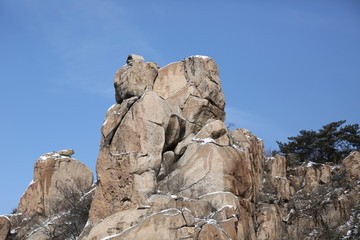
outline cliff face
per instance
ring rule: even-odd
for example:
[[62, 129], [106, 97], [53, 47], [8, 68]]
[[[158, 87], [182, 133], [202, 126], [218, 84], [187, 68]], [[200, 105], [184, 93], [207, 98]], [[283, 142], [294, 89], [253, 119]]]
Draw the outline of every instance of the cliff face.
[[[249, 235], [248, 225], [253, 221], [253, 208], [250, 203], [256, 201], [261, 185], [263, 169], [263, 146], [261, 141], [246, 130], [228, 131], [224, 123], [225, 115], [224, 109], [225, 103], [218, 74], [216, 63], [210, 58], [202, 56], [193, 56], [159, 69], [155, 63], [144, 63], [141, 57], [132, 55], [128, 59], [127, 64], [116, 73], [115, 80], [116, 97], [117, 103], [108, 110], [102, 129], [101, 148], [97, 164], [98, 183], [90, 212], [88, 234], [83, 234], [82, 239], [100, 239], [112, 233], [116, 239], [140, 239], [144, 237], [161, 239], [200, 238], [212, 238], [212, 236], [230, 236], [235, 239], [238, 234]], [[237, 221], [240, 210], [249, 221]], [[239, 232], [240, 227], [244, 233]]]
[[[9, 236], [10, 229], [17, 234], [14, 239], [51, 239], [48, 231], [55, 231], [61, 224], [61, 216], [66, 217], [72, 211], [62, 208], [54, 216], [52, 204], [62, 193], [59, 183], [65, 181], [68, 186], [73, 186], [76, 178], [86, 182], [86, 186], [74, 203], [75, 209], [84, 204], [84, 199], [92, 200], [86, 226], [74, 226], [82, 230], [79, 240], [121, 239], [250, 239], [266, 240], [271, 239], [332, 239], [341, 235], [353, 240], [360, 234], [357, 228], [360, 222], [359, 192], [360, 174], [360, 152], [353, 152], [339, 165], [307, 163], [293, 168], [286, 167], [286, 158], [279, 156], [265, 159], [262, 141], [246, 129], [228, 130], [224, 123], [225, 117], [225, 100], [222, 91], [216, 63], [209, 57], [193, 56], [160, 68], [154, 62], [145, 62], [141, 56], [129, 55], [125, 65], [116, 73], [114, 82], [116, 103], [108, 109], [101, 131], [102, 136], [96, 169], [97, 173], [96, 188], [91, 188], [92, 176], [85, 166], [71, 158], [71, 150], [43, 155], [35, 164], [34, 181], [22, 197], [17, 214], [0, 217], [0, 236]], [[16, 219], [26, 219], [41, 216], [42, 228], [16, 228]], [[76, 232], [66, 239], [74, 239], [81, 232]], [[29, 220], [25, 220], [22, 226], [29, 226]], [[67, 221], [65, 225], [73, 225], [74, 221]], [[65, 239], [61, 236], [53, 239]]]
[[[357, 177], [360, 157], [353, 157], [341, 167], [325, 165], [310, 164], [291, 169], [287, 169], [285, 157], [264, 158], [262, 141], [245, 129], [229, 131], [224, 124], [225, 115], [224, 110], [225, 102], [221, 87], [216, 64], [211, 58], [200, 56], [193, 56], [160, 68], [153, 62], [144, 63], [142, 56], [130, 55], [125, 66], [116, 73], [115, 78], [116, 103], [108, 110], [102, 129], [101, 148], [97, 163], [98, 183], [90, 212], [88, 225], [79, 239], [175, 239], [303, 239], [307, 237], [315, 239], [326, 235], [325, 229], [341, 226], [348, 221], [357, 203], [358, 192], [354, 177], [346, 183], [352, 184], [351, 190], [339, 187], [334, 194], [334, 178], [343, 172]], [[342, 226], [342, 233], [349, 231], [349, 227]], [[321, 213], [321, 219], [315, 215]]]

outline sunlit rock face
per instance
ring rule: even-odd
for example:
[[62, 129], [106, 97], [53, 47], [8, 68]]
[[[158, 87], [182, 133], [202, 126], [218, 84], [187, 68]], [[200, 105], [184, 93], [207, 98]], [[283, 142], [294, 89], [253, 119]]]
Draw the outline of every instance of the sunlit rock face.
[[62, 150], [58, 152], [53, 152], [44, 154], [35, 162], [33, 179], [24, 193], [21, 198], [18, 207], [18, 212], [22, 214], [25, 217], [30, 217], [33, 215], [38, 215], [49, 216], [51, 213], [51, 205], [58, 197], [62, 195], [61, 190], [67, 186], [73, 186], [80, 183], [85, 189], [89, 188], [93, 183], [93, 175], [91, 170], [77, 159], [72, 158], [74, 151], [70, 149], [66, 150]]
[[255, 209], [253, 203], [258, 197], [261, 187], [264, 157], [262, 141], [244, 128], [230, 132], [225, 125], [225, 101], [221, 86], [218, 67], [212, 58], [204, 56], [192, 56], [159, 69], [156, 63], [145, 62], [141, 56], [129, 55], [126, 64], [115, 75], [115, 92], [116, 104], [109, 108], [102, 127], [102, 136], [100, 152], [97, 162], [97, 172], [98, 182], [90, 213], [89, 224], [80, 239], [99, 239], [111, 235], [115, 239], [230, 239], [255, 239], [254, 217]]
[[358, 239], [360, 218], [359, 194], [360, 190], [360, 152], [353, 151], [340, 165], [306, 162], [300, 165], [288, 167], [285, 156], [264, 157], [263, 141], [246, 129], [229, 130], [225, 123], [225, 101], [221, 86], [218, 67], [212, 58], [197, 55], [189, 57], [161, 68], [154, 62], [145, 62], [143, 57], [133, 54], [128, 56], [126, 63], [114, 76], [115, 104], [108, 109], [101, 130], [102, 137], [96, 166], [97, 180], [94, 186], [92, 172], [83, 164], [71, 157], [75, 152], [70, 149], [44, 154], [35, 163], [33, 179], [22, 197], [15, 213], [0, 217], [0, 239], [13, 239], [44, 240], [56, 237], [50, 235], [61, 226], [77, 225], [67, 217], [71, 211], [63, 209], [54, 215], [53, 206], [62, 195], [61, 189], [84, 189], [76, 204], [88, 203], [81, 227], [75, 235], [66, 239], [92, 240], [109, 239], [192, 239], [197, 240], [224, 239], [267, 239], [333, 239], [340, 236], [350, 239]]

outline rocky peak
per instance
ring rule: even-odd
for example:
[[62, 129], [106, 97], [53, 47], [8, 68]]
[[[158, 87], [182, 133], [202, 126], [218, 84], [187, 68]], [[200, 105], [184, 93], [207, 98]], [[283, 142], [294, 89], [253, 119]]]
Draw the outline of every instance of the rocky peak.
[[[90, 217], [78, 240], [122, 239], [192, 239], [196, 240], [217, 239], [221, 240], [236, 239], [263, 240], [274, 239], [334, 239], [342, 234], [347, 239], [359, 239], [360, 209], [359, 205], [360, 153], [355, 151], [342, 161], [342, 165], [307, 163], [289, 168], [285, 156], [265, 158], [263, 141], [247, 130], [239, 129], [229, 131], [225, 125], [225, 101], [216, 63], [210, 57], [195, 55], [161, 68], [154, 62], [145, 62], [143, 57], [133, 54], [128, 56], [126, 64], [116, 72], [114, 82], [116, 103], [108, 109], [101, 130], [102, 137], [96, 166], [97, 182], [90, 192], [81, 195], [76, 204], [83, 204], [84, 199], [92, 200], [90, 209], [85, 215]], [[14, 221], [18, 215], [26, 223], [35, 216], [39, 216], [46, 229], [52, 231], [62, 226], [72, 225], [75, 221], [59, 222], [59, 215], [51, 216], [52, 204], [61, 194], [61, 186], [74, 186], [78, 180], [88, 190], [93, 180], [90, 170], [73, 157], [74, 150], [62, 150], [42, 155], [35, 163], [33, 180], [21, 199], [17, 213], [8, 217], [0, 216], [0, 237], [8, 235]], [[16, 233], [19, 239], [48, 239], [43, 231], [19, 227]], [[86, 222], [74, 227], [82, 229]], [[62, 211], [65, 217], [72, 211]]]
[[35, 162], [33, 179], [25, 192], [21, 198], [18, 208], [18, 212], [23, 214], [24, 217], [29, 217], [35, 214], [47, 216], [51, 210], [50, 205], [59, 194], [60, 185], [73, 185], [76, 181], [80, 181], [86, 187], [90, 187], [93, 182], [93, 176], [91, 170], [79, 161], [71, 157], [75, 152], [71, 149], [57, 151], [44, 154]]
[[[243, 129], [229, 132], [224, 124], [225, 114], [225, 101], [216, 63], [209, 57], [196, 55], [168, 65], [162, 68], [151, 62], [144, 62], [142, 57], [130, 55], [126, 64], [116, 73], [114, 83], [117, 103], [108, 109], [102, 128], [102, 137], [100, 153], [97, 162], [98, 183], [90, 212], [88, 228], [80, 238], [85, 239], [100, 239], [114, 232], [114, 239], [131, 239], [156, 238], [179, 239], [185, 237], [208, 239], [215, 236], [232, 237], [253, 235], [252, 230], [247, 230], [249, 222], [253, 221], [254, 209], [251, 204], [258, 196], [261, 186], [263, 167], [263, 142], [248, 131]], [[160, 222], [165, 225], [158, 230], [144, 233], [144, 229], [151, 228]], [[239, 210], [243, 213], [239, 223]], [[131, 232], [125, 230], [133, 225]]]

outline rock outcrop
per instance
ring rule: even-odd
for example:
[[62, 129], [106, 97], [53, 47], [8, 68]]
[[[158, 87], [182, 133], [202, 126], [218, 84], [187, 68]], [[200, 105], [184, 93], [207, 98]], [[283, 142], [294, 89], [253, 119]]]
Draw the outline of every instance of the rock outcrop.
[[91, 170], [78, 160], [71, 158], [71, 157], [74, 152], [73, 150], [60, 150], [62, 151], [48, 153], [41, 156], [36, 162], [34, 168], [34, 174], [33, 179], [25, 192], [21, 198], [18, 208], [18, 212], [22, 213], [24, 217], [30, 217], [35, 214], [48, 216], [51, 211], [51, 205], [58, 197], [62, 195], [61, 190], [67, 186], [72, 186], [81, 184], [85, 188], [89, 188], [93, 183], [93, 175]]
[[228, 131], [224, 123], [225, 115], [224, 109], [225, 103], [216, 64], [211, 58], [202, 56], [193, 56], [159, 69], [155, 63], [144, 63], [143, 58], [135, 55], [130, 55], [125, 66], [116, 73], [115, 78], [116, 103], [108, 110], [102, 129], [102, 138], [100, 152], [97, 163], [98, 182], [89, 217], [89, 225], [79, 239], [99, 239], [113, 234], [113, 239], [140, 239], [145, 236], [155, 239], [180, 239], [185, 238], [202, 239], [255, 238], [254, 219], [255, 208], [252, 203], [256, 200], [261, 189], [264, 157], [262, 141], [245, 129]]
[[[91, 170], [77, 159], [72, 158], [74, 150], [62, 150], [58, 152], [51, 152], [43, 155], [35, 162], [33, 179], [22, 196], [16, 214], [9, 216], [17, 227], [14, 231], [16, 235], [16, 239], [49, 239], [49, 235], [45, 231], [50, 231], [51, 225], [60, 224], [60, 219], [65, 217], [65, 215], [70, 215], [71, 212], [68, 206], [71, 205], [75, 206], [76, 202], [74, 200], [91, 188], [93, 181], [93, 175]], [[67, 214], [62, 214], [63, 210]]]
[[11, 224], [10, 219], [6, 216], [0, 216], [0, 239], [6, 239], [10, 232], [11, 228]]
[[[336, 239], [342, 236], [346, 239], [358, 239], [360, 235], [358, 227], [360, 223], [360, 152], [353, 151], [340, 165], [306, 162], [298, 166], [288, 168], [285, 156], [265, 158], [263, 141], [246, 129], [228, 130], [225, 124], [225, 102], [216, 64], [211, 58], [203, 56], [193, 56], [160, 68], [154, 62], [144, 62], [143, 56], [129, 55], [125, 66], [116, 72], [114, 82], [116, 103], [108, 109], [101, 130], [102, 137], [96, 166], [97, 176], [96, 186], [91, 186], [93, 180], [91, 171], [84, 165], [71, 157], [74, 151], [66, 150], [45, 154], [35, 163], [34, 178], [21, 199], [17, 213], [0, 218], [0, 238], [37, 240], [58, 239], [98, 240], [103, 239], [170, 239], [218, 240], [241, 239], [253, 240], [302, 239]], [[70, 205], [61, 205], [69, 199], [73, 200]], [[65, 188], [70, 195], [64, 194]]]

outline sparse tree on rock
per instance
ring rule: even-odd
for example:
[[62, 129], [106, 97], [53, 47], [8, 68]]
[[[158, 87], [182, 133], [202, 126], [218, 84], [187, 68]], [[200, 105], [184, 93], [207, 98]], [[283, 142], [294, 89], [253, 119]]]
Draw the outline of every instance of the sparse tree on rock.
[[296, 161], [304, 162], [305, 161], [311, 161], [320, 163], [331, 162], [339, 163], [344, 158], [353, 150], [360, 150], [360, 137], [359, 124], [348, 125], [342, 126], [347, 121], [343, 120], [341, 121], [333, 122], [326, 125], [317, 131], [311, 130], [301, 130], [299, 135], [295, 137], [288, 137], [289, 143], [284, 143], [277, 141], [281, 153], [285, 155], [290, 163]]

